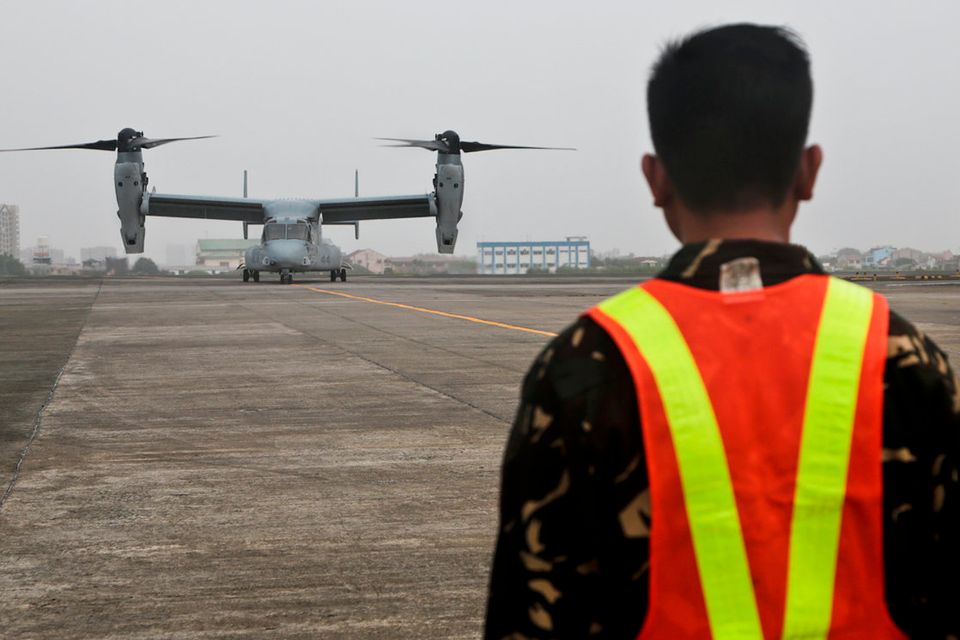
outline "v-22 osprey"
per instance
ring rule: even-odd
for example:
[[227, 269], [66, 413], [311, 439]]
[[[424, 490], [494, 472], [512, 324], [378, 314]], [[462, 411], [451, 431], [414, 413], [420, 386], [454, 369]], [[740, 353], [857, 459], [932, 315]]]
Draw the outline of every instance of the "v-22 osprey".
[[247, 249], [243, 266], [243, 280], [259, 282], [261, 272], [278, 273], [282, 283], [291, 283], [295, 272], [329, 272], [331, 281], [346, 280], [348, 266], [340, 249], [322, 238], [322, 227], [328, 225], [352, 225], [358, 238], [360, 221], [423, 217], [436, 219], [437, 250], [441, 253], [453, 253], [457, 239], [464, 188], [464, 175], [461, 153], [500, 149], [549, 149], [572, 150], [567, 148], [500, 145], [463, 141], [455, 131], [448, 130], [429, 140], [381, 138], [392, 146], [425, 148], [437, 153], [436, 172], [433, 181], [434, 191], [430, 194], [328, 199], [259, 199], [246, 197], [246, 179], [244, 183], [244, 198], [170, 194], [149, 191], [142, 150], [178, 141], [210, 138], [215, 136], [147, 139], [141, 131], [125, 128], [113, 139], [69, 145], [1, 150], [14, 151], [77, 149], [117, 151], [114, 181], [123, 246], [128, 254], [143, 253], [146, 217], [151, 216], [238, 221], [242, 223], [244, 238], [248, 238], [250, 225], [263, 225], [260, 243]]

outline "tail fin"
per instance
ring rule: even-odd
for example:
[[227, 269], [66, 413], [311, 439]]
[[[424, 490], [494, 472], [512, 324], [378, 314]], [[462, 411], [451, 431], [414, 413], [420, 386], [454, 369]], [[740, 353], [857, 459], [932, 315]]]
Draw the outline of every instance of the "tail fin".
[[[246, 198], [248, 197], [248, 173], [245, 168], [243, 171], [243, 197]], [[243, 235], [244, 239], [248, 239], [248, 223], [244, 221], [243, 226]]]

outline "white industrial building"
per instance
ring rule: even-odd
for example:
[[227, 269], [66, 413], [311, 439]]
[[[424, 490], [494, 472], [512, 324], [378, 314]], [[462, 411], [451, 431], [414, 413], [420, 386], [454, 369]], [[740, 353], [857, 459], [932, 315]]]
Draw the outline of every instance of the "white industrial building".
[[587, 269], [590, 265], [590, 242], [584, 237], [567, 237], [566, 240], [556, 241], [486, 242], [477, 242], [479, 268], [478, 273], [492, 275], [509, 275], [524, 274], [533, 269], [554, 273], [560, 268]]

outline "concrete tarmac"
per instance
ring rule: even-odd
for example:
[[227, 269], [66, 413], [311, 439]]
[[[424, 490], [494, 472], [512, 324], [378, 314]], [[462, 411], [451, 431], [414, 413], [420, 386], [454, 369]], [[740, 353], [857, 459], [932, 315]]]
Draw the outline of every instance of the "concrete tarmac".
[[[525, 368], [550, 338], [590, 305], [631, 284], [627, 279], [356, 278], [346, 283], [300, 279], [295, 286], [216, 279], [35, 279], [0, 281], [0, 492], [12, 487], [0, 508], [0, 636], [23, 638], [459, 638], [479, 636], [495, 529], [499, 464]], [[960, 286], [877, 283], [896, 307], [934, 337], [955, 362], [960, 355]], [[19, 475], [12, 484], [23, 448], [28, 447]]]

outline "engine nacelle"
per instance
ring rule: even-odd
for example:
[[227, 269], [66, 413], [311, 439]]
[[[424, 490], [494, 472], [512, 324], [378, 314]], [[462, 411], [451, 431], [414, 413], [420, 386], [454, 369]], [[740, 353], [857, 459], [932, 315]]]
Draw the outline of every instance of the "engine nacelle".
[[463, 199], [464, 179], [464, 173], [459, 154], [450, 154], [438, 153], [437, 168], [435, 179], [435, 189], [437, 205], [437, 218], [436, 235], [438, 252], [450, 254], [454, 252], [458, 231], [458, 222], [462, 216], [461, 207]]
[[142, 162], [121, 162], [119, 158], [115, 166], [115, 187], [118, 206], [117, 214], [121, 223], [121, 237], [126, 253], [142, 253], [144, 249], [145, 225], [145, 218], [140, 211], [140, 206], [145, 186], [143, 182], [145, 178]]

